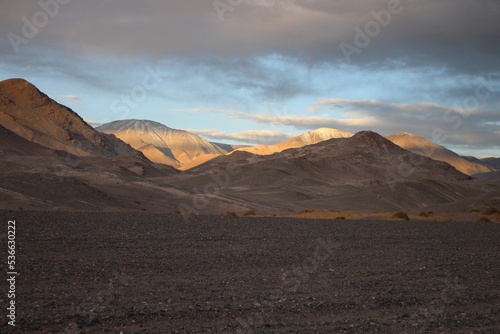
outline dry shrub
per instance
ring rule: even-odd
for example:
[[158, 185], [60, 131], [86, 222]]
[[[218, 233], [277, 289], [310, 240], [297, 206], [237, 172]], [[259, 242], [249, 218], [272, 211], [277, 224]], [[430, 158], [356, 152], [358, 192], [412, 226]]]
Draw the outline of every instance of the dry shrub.
[[488, 216], [491, 215], [495, 214], [500, 213], [500, 211], [494, 207], [490, 207], [492, 208], [489, 208], [483, 212], [483, 214]]
[[489, 217], [484, 216], [480, 217], [477, 221], [479, 222], [483, 222], [488, 223], [492, 221], [488, 218]]
[[242, 216], [256, 216], [256, 214], [254, 210], [249, 210], [245, 211], [245, 212], [240, 215]]
[[228, 212], [221, 212], [220, 215], [223, 216], [237, 216], [235, 212], [231, 212], [227, 211]]
[[391, 216], [394, 218], [396, 218], [406, 220], [410, 220], [410, 219], [407, 213], [402, 211], [398, 211], [396, 212]]
[[303, 209], [305, 210], [301, 210], [298, 214], [301, 214], [312, 213], [316, 211], [313, 209]]

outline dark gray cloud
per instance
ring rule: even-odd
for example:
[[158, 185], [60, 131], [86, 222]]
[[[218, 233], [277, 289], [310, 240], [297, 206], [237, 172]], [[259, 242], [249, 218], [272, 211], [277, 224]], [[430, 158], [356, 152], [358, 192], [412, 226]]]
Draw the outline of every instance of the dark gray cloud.
[[[140, 3], [132, 0], [92, 1], [74, 1], [61, 5], [56, 15], [48, 20], [31, 42], [43, 47], [61, 49], [71, 53], [93, 57], [149, 57], [160, 59], [167, 57], [205, 54], [233, 58], [246, 58], [274, 52], [312, 63], [335, 63], [344, 59], [339, 47], [342, 42], [353, 44], [357, 27], [364, 31], [367, 23], [375, 20], [371, 13], [387, 10], [390, 0], [355, 1], [317, 0], [275, 1], [267, 0], [245, 1], [224, 13], [224, 21], [220, 20], [212, 0], [177, 0], [167, 1], [153, 0]], [[500, 3], [496, 0], [423, 0], [417, 1], [401, 0], [400, 13], [392, 16], [390, 20], [361, 52], [352, 57], [354, 64], [379, 66], [389, 59], [400, 59], [406, 66], [437, 65], [448, 67], [452, 71], [480, 73], [499, 71], [500, 37]], [[37, 1], [20, 0], [2, 4], [0, 27], [5, 36], [10, 32], [21, 34], [24, 16], [30, 21], [42, 9]], [[1, 54], [12, 53], [12, 48], [5, 37], [0, 45]], [[57, 0], [41, 0], [49, 3]]]
[[[182, 79], [198, 77], [206, 78], [199, 85], [217, 85], [229, 92], [246, 89], [257, 99], [277, 101], [311, 93], [314, 89], [304, 73], [292, 72], [290, 68], [336, 68], [347, 62], [340, 47], [344, 42], [356, 47], [357, 28], [365, 31], [366, 25], [376, 21], [372, 13], [388, 12], [390, 0], [352, 1], [328, 0], [299, 0], [291, 1], [269, 0], [244, 1], [223, 13], [224, 21], [220, 19], [213, 0], [176, 0], [168, 1], [152, 0], [140, 3], [131, 0], [89, 1], [47, 0], [35, 1], [19, 0], [4, 3], [0, 12], [0, 58], [5, 63], [30, 65], [36, 68], [60, 71], [111, 89], [121, 84], [95, 79], [105, 77], [106, 71], [114, 71], [118, 76], [121, 68], [135, 64], [140, 67], [145, 62], [160, 64], [166, 60], [176, 68], [170, 75]], [[395, 69], [439, 69], [447, 75], [487, 75], [500, 72], [500, 3], [496, 0], [422, 0], [418, 1], [402, 0], [397, 15], [393, 14], [385, 27], [356, 53], [352, 54], [350, 68], [377, 71]], [[32, 37], [24, 38], [27, 22], [34, 25], [44, 15], [48, 18]], [[27, 41], [16, 46], [20, 51], [16, 54], [9, 38], [13, 33]], [[262, 57], [278, 57], [287, 67], [262, 63]], [[81, 68], [74, 63], [93, 62], [91, 67]], [[54, 6], [57, 1], [69, 3]], [[46, 9], [40, 3], [50, 4]], [[454, 93], [442, 91], [443, 95]]]

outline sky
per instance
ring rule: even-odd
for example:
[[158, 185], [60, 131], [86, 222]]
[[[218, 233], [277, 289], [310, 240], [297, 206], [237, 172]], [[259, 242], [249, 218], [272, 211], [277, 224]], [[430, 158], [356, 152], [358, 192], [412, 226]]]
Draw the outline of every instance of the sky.
[[273, 144], [302, 133], [324, 127], [353, 132], [372, 130], [385, 136], [401, 132], [409, 132], [432, 140], [463, 155], [500, 156], [500, 4], [497, 0], [288, 0], [142, 0], [84, 0], [15, 0], [2, 3], [0, 10], [0, 79], [23, 78], [60, 103], [68, 106], [85, 119], [99, 124], [121, 119], [147, 119], [162, 123], [172, 128], [188, 130], [214, 142], [249, 144]]

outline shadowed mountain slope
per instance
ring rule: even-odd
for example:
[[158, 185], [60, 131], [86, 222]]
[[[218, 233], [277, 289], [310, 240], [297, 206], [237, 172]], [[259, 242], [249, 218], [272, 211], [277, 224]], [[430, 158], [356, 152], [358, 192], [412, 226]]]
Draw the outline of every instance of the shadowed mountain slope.
[[500, 171], [500, 158], [496, 158], [492, 157], [490, 158], [486, 158], [480, 159], [481, 162], [499, 171]]
[[144, 158], [142, 154], [113, 136], [108, 135], [97, 132], [72, 110], [56, 102], [41, 92], [33, 85], [22, 79], [11, 79], [0, 82], [0, 124], [4, 127], [27, 140], [54, 150], [63, 150], [79, 156], [124, 156], [129, 155]]

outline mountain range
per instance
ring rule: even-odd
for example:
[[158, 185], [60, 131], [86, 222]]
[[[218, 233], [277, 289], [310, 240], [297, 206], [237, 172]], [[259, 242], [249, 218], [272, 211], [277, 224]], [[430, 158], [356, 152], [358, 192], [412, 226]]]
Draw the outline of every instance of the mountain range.
[[[218, 143], [211, 143], [195, 134], [182, 130], [172, 129], [162, 124], [147, 120], [135, 120], [131, 119], [112, 122], [99, 126], [95, 130], [114, 135], [141, 152], [153, 162], [169, 165], [181, 170], [188, 170], [220, 156], [234, 151], [247, 152], [259, 155], [269, 155], [293, 148], [297, 148], [318, 143], [327, 140], [335, 138], [349, 138], [354, 134], [336, 129], [324, 128], [314, 130], [273, 145], [260, 145], [241, 147]], [[431, 158], [435, 160], [447, 162], [458, 170], [468, 175], [493, 172], [498, 168], [493, 167], [494, 162], [487, 163], [486, 161], [467, 159], [446, 148], [420, 136], [403, 132], [386, 137], [397, 145], [411, 152]]]
[[[353, 134], [333, 129], [320, 128], [275, 145], [244, 147], [213, 143], [187, 131], [172, 129], [162, 124], [146, 120], [125, 120], [108, 123], [94, 129], [72, 110], [54, 101], [25, 80], [11, 79], [0, 82], [0, 208], [14, 209], [120, 211], [137, 210], [160, 212], [185, 211], [212, 213], [253, 209], [263, 213], [295, 212], [305, 208], [360, 210], [419, 210], [423, 208], [461, 210], [500, 203], [499, 177], [495, 177], [499, 159], [477, 160], [461, 157], [443, 147], [415, 135], [402, 133], [385, 138], [374, 132], [366, 131]], [[474, 180], [468, 175], [477, 173], [494, 177]]]

